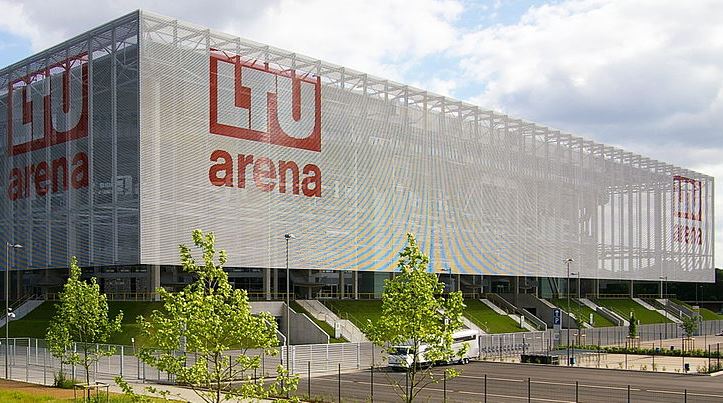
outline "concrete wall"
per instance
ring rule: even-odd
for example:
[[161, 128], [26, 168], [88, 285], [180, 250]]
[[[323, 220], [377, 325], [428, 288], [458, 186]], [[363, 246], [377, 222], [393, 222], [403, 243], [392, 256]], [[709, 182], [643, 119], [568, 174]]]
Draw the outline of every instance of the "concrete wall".
[[[290, 324], [291, 329], [290, 344], [313, 344], [328, 343], [330, 337], [310, 319], [305, 315], [298, 313], [291, 309]], [[285, 317], [286, 313], [286, 305], [284, 302], [272, 301], [257, 301], [250, 302], [252, 314], [257, 314], [261, 312], [267, 312], [276, 318], [279, 330], [283, 335], [287, 334]]]

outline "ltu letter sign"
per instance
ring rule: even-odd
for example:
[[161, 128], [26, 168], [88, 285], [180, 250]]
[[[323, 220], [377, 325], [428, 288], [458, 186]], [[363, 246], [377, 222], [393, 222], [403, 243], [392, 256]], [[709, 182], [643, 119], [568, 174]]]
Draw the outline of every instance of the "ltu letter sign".
[[702, 212], [701, 181], [681, 176], [673, 176], [673, 204], [675, 215], [678, 219], [682, 219], [684, 223], [675, 224], [673, 230], [673, 238], [676, 242], [689, 244], [702, 245], [702, 230], [699, 225], [702, 220]]
[[238, 56], [228, 56], [222, 53], [211, 51], [210, 61], [210, 133], [319, 152], [321, 148], [321, 87], [319, 78], [312, 79], [298, 76], [294, 70], [277, 71], [269, 68], [268, 64], [264, 64], [243, 60]]
[[[10, 83], [8, 91], [8, 115], [7, 150], [10, 155], [18, 155], [35, 151], [88, 136], [88, 67], [85, 55], [78, 55], [25, 76]], [[32, 197], [42, 197], [50, 193], [66, 192], [69, 188], [76, 189], [88, 187], [88, 155], [81, 150], [68, 158], [62, 156], [52, 160], [41, 160], [33, 159], [31, 164], [11, 167], [8, 179], [7, 197], [12, 201]], [[18, 158], [21, 163], [27, 163], [28, 159]], [[48, 154], [42, 152], [43, 158]]]

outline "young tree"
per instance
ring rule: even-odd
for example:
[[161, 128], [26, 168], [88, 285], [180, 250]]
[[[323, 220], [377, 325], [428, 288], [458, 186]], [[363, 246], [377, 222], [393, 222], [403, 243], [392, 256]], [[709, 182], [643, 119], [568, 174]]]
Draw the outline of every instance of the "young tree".
[[90, 367], [103, 356], [108, 356], [114, 353], [114, 349], [99, 349], [97, 343], [106, 343], [113, 333], [119, 332], [123, 315], [121, 311], [112, 321], [108, 315], [108, 306], [106, 295], [101, 293], [95, 278], [87, 282], [80, 279], [81, 271], [77, 264], [77, 259], [72, 256], [70, 264], [70, 275], [60, 295], [60, 302], [56, 307], [56, 314], [52, 319], [46, 336], [52, 355], [60, 359], [62, 364], [74, 365], [79, 363], [85, 369], [86, 383], [90, 385]]
[[683, 331], [684, 335], [687, 339], [691, 339], [695, 334], [698, 329], [700, 323], [701, 317], [697, 315], [693, 316], [684, 316], [681, 320], [680, 326]]
[[629, 334], [629, 338], [632, 339], [636, 338], [638, 334], [638, 320], [635, 315], [631, 310], [629, 321], [629, 328], [628, 330]]
[[[407, 233], [407, 246], [402, 250], [398, 264], [399, 272], [392, 280], [386, 280], [382, 300], [382, 316], [376, 323], [370, 323], [368, 329], [371, 340], [378, 345], [384, 347], [389, 355], [394, 353], [394, 346], [402, 345], [409, 346], [412, 362], [407, 369], [407, 378], [403, 385], [399, 382], [394, 383], [405, 402], [412, 402], [415, 398], [426, 386], [439, 381], [430, 367], [422, 368], [422, 361], [434, 362], [454, 360], [455, 353], [452, 347], [454, 331], [462, 326], [462, 313], [464, 306], [461, 292], [450, 293], [446, 298], [443, 294], [444, 285], [434, 274], [427, 272], [429, 260], [421, 251], [413, 234]], [[455, 370], [446, 370], [448, 379], [457, 375]], [[461, 358], [465, 351], [456, 353]]]
[[246, 290], [233, 289], [222, 266], [228, 261], [225, 251], [220, 251], [217, 264], [214, 233], [203, 234], [201, 230], [194, 230], [192, 235], [194, 244], [202, 251], [202, 264], [197, 264], [192, 255], [190, 248], [184, 245], [180, 245], [180, 257], [184, 271], [195, 274], [196, 280], [177, 293], [167, 291], [162, 288], [157, 289], [164, 304], [163, 309], [153, 311], [148, 319], [139, 316], [139, 322], [147, 341], [138, 354], [144, 362], [162, 371], [175, 375], [177, 382], [189, 385], [198, 396], [207, 402], [220, 402], [226, 400], [239, 400], [252, 397], [261, 398], [272, 395], [279, 396], [295, 389], [298, 383], [298, 377], [289, 376], [280, 364], [277, 369], [277, 379], [266, 385], [262, 379], [254, 380], [251, 376], [260, 365], [260, 357], [247, 355], [248, 349], [262, 349], [269, 355], [277, 354], [276, 320], [267, 312], [252, 316]]

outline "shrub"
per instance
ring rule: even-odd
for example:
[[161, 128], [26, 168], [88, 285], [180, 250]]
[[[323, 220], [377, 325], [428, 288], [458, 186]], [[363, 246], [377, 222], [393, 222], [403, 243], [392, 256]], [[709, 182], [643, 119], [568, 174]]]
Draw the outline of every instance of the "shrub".
[[53, 386], [58, 388], [67, 389], [73, 389], [73, 386], [77, 381], [71, 378], [68, 378], [62, 370], [54, 374], [54, 381]]

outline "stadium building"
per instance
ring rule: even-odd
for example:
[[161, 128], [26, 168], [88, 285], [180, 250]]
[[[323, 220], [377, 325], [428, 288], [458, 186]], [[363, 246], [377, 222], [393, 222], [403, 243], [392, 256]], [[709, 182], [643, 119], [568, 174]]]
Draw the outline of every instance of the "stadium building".
[[143, 11], [134, 12], [0, 70], [0, 132], [7, 136], [2, 143], [0, 228], [6, 242], [24, 245], [8, 254], [14, 296], [57, 292], [66, 275], [69, 258], [75, 255], [87, 274], [97, 276], [104, 291], [115, 296], [149, 295], [157, 287], [179, 288], [191, 279], [179, 269], [178, 244], [189, 243], [193, 228], [216, 232], [218, 247], [227, 250], [230, 280], [259, 299], [272, 299], [284, 292], [286, 262], [292, 269], [291, 282], [296, 295], [355, 297], [378, 295], [395, 266], [407, 232], [414, 232], [430, 259], [430, 266], [451, 288], [470, 293], [496, 291], [553, 294], [566, 284], [566, 258], [574, 259], [570, 269], [579, 275], [583, 294], [613, 291], [638, 280], [656, 288], [661, 280], [681, 282], [714, 281], [714, 179], [710, 176], [360, 72]]

